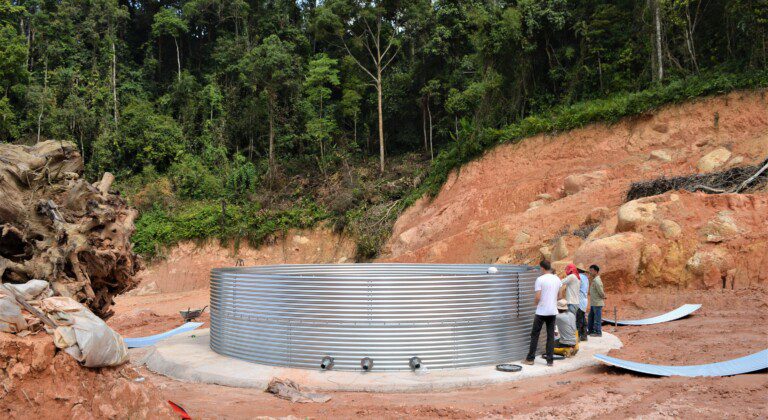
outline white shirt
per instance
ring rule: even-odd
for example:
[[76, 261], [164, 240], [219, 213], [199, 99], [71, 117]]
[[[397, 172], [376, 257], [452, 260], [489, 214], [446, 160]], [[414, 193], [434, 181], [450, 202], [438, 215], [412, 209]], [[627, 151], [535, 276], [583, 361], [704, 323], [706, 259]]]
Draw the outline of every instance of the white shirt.
[[561, 286], [560, 278], [553, 274], [545, 274], [538, 277], [535, 282], [535, 292], [541, 292], [540, 299], [535, 312], [538, 315], [545, 316], [558, 315], [557, 305], [558, 293]]

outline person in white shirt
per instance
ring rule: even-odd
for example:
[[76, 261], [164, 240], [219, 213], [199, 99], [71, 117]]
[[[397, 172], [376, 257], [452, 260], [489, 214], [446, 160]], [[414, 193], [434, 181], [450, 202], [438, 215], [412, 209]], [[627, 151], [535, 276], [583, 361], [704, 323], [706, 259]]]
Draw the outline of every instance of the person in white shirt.
[[540, 261], [540, 267], [542, 275], [537, 278], [535, 282], [535, 302], [537, 305], [531, 333], [531, 340], [528, 354], [526, 358], [522, 363], [533, 366], [538, 345], [539, 336], [543, 325], [546, 324], [547, 339], [546, 350], [546, 354], [547, 366], [553, 366], [554, 335], [556, 315], [558, 314], [557, 305], [558, 296], [561, 286], [561, 282], [559, 278], [552, 273], [551, 264], [547, 261]]

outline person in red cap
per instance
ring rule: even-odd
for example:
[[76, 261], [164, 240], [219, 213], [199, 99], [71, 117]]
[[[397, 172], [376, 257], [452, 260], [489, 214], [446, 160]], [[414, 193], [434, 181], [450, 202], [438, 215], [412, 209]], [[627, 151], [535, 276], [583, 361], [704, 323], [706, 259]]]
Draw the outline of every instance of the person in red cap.
[[567, 276], [562, 280], [562, 284], [560, 294], [562, 296], [566, 299], [568, 306], [568, 310], [575, 315], [577, 315], [580, 297], [579, 297], [581, 282], [578, 269], [575, 264], [570, 263], [566, 266], [565, 271]]

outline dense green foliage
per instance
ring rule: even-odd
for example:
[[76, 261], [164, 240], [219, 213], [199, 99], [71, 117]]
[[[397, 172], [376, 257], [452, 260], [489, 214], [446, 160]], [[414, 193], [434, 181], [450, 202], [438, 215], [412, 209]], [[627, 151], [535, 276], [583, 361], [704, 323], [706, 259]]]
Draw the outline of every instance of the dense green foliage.
[[226, 240], [246, 240], [253, 245], [260, 244], [269, 236], [278, 231], [284, 231], [291, 228], [307, 228], [328, 217], [327, 213], [310, 203], [303, 203], [295, 208], [283, 211], [272, 211], [262, 210], [255, 206], [239, 205], [226, 207], [223, 213], [221, 205], [202, 203], [197, 203], [182, 208], [177, 211], [159, 208], [148, 209], [138, 221], [133, 239], [135, 246], [135, 251], [150, 256], [156, 254], [161, 246], [173, 244], [182, 241], [216, 237]]
[[[180, 239], [213, 236], [233, 238], [241, 231], [258, 240], [266, 232], [303, 225], [305, 217], [282, 219], [287, 212], [325, 214], [361, 236], [361, 256], [374, 255], [392, 219], [420, 193], [436, 191], [450, 171], [495, 144], [542, 132], [562, 131], [596, 121], [611, 121], [686, 98], [744, 87], [764, 86], [768, 64], [768, 0], [648, 0], [644, 1], [548, 0], [415, 0], [411, 1], [305, 0], [0, 0], [0, 141], [30, 142], [43, 138], [70, 140], [79, 144], [89, 176], [106, 170], [115, 173], [125, 194], [143, 210], [136, 241], [141, 253]], [[222, 200], [245, 217], [225, 232], [209, 222]], [[419, 171], [434, 157], [424, 183], [399, 181], [406, 176], [421, 179]], [[370, 194], [370, 187], [399, 184], [390, 194]], [[397, 159], [417, 165], [413, 170], [397, 169]], [[378, 177], [359, 168], [384, 169]], [[351, 202], [338, 206], [339, 197], [351, 197]], [[410, 158], [416, 152], [421, 154], [420, 163]]]

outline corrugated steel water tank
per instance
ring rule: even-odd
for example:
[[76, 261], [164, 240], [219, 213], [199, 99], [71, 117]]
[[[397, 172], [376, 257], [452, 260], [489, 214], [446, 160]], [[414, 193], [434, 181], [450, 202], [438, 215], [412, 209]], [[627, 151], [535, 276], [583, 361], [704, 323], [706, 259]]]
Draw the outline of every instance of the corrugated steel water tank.
[[372, 358], [374, 371], [410, 370], [409, 361], [415, 355], [429, 369], [464, 368], [520, 360], [527, 352], [534, 309], [534, 283], [539, 272], [528, 266], [495, 265], [495, 270], [485, 265], [369, 264], [343, 264], [339, 265], [288, 265], [213, 269], [211, 277], [211, 347], [217, 353], [260, 364], [298, 368], [319, 369], [323, 358], [328, 355], [334, 359], [336, 370], [360, 370], [363, 357]]

